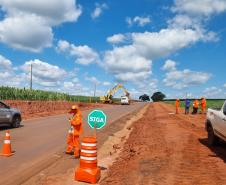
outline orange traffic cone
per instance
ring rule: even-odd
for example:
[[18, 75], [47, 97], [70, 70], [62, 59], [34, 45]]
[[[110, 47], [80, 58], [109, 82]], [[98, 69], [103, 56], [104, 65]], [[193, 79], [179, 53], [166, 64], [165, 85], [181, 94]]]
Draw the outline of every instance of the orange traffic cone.
[[11, 150], [10, 134], [10, 132], [8, 131], [6, 131], [5, 138], [3, 146], [3, 149], [1, 153], [0, 152], [0, 156], [3, 156], [8, 157], [13, 155], [14, 154]]
[[82, 139], [81, 149], [80, 158], [80, 166], [76, 169], [75, 174], [75, 180], [80, 181], [86, 182], [94, 184], [100, 179], [100, 168], [97, 167], [97, 142], [95, 137], [86, 137]]

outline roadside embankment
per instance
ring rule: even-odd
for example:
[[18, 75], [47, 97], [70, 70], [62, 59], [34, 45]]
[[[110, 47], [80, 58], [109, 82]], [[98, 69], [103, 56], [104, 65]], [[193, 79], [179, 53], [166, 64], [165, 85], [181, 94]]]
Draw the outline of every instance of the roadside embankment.
[[103, 106], [101, 104], [91, 103], [80, 103], [76, 102], [60, 101], [32, 101], [12, 100], [5, 100], [4, 102], [14, 108], [16, 108], [20, 110], [21, 111], [23, 120], [29, 119], [31, 118], [47, 116], [59, 114], [67, 113], [73, 104], [78, 104], [81, 109], [83, 110], [94, 107], [99, 107]]

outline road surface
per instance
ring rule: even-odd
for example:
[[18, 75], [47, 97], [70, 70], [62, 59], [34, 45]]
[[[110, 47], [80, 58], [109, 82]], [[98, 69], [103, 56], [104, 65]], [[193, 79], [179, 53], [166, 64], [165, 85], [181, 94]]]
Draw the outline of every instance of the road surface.
[[[39, 172], [44, 168], [53, 163], [58, 159], [64, 150], [66, 146], [66, 137], [69, 126], [67, 119], [70, 115], [59, 115], [25, 121], [24, 121], [21, 128], [15, 129], [10, 129], [11, 137], [12, 149], [15, 150], [15, 155], [9, 158], [0, 157], [0, 175], [1, 173], [0, 184], [6, 185], [11, 184], [15, 185], [17, 184], [21, 184], [31, 177]], [[110, 127], [113, 122], [126, 115], [133, 112], [137, 111], [145, 105], [144, 103], [134, 103], [129, 106], [115, 105], [111, 105], [101, 108], [108, 116], [108, 120], [106, 128]], [[84, 135], [88, 135], [92, 134], [92, 131], [86, 123], [87, 114], [91, 111], [89, 110], [83, 112], [84, 124]], [[4, 138], [5, 130], [0, 128], [0, 145], [1, 149]], [[98, 131], [103, 133], [105, 129]]]

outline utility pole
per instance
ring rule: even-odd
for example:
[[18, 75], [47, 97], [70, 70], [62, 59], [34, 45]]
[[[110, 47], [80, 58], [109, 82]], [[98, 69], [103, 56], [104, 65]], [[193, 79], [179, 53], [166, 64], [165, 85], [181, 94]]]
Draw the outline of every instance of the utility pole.
[[94, 98], [96, 95], [96, 84], [95, 82], [94, 89]]
[[30, 90], [32, 90], [32, 76], [33, 76], [32, 72], [33, 68], [32, 70], [33, 67], [31, 62], [30, 71]]

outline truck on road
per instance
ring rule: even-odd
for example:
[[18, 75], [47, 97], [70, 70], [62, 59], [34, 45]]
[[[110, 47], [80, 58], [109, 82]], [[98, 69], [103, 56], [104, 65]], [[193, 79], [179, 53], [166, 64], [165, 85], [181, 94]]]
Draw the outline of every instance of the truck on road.
[[0, 126], [3, 125], [9, 125], [14, 128], [16, 128], [20, 126], [21, 120], [21, 114], [19, 110], [14, 108], [12, 108], [8, 105], [1, 101], [0, 102]]
[[121, 96], [121, 105], [129, 105], [130, 103], [130, 101], [128, 96]]
[[217, 110], [218, 109], [213, 109], [209, 108], [207, 112], [207, 116], [206, 123], [205, 127], [207, 132], [208, 132], [208, 142], [209, 146], [214, 146], [219, 140], [220, 139], [226, 142], [226, 101], [225, 101], [221, 109]]

